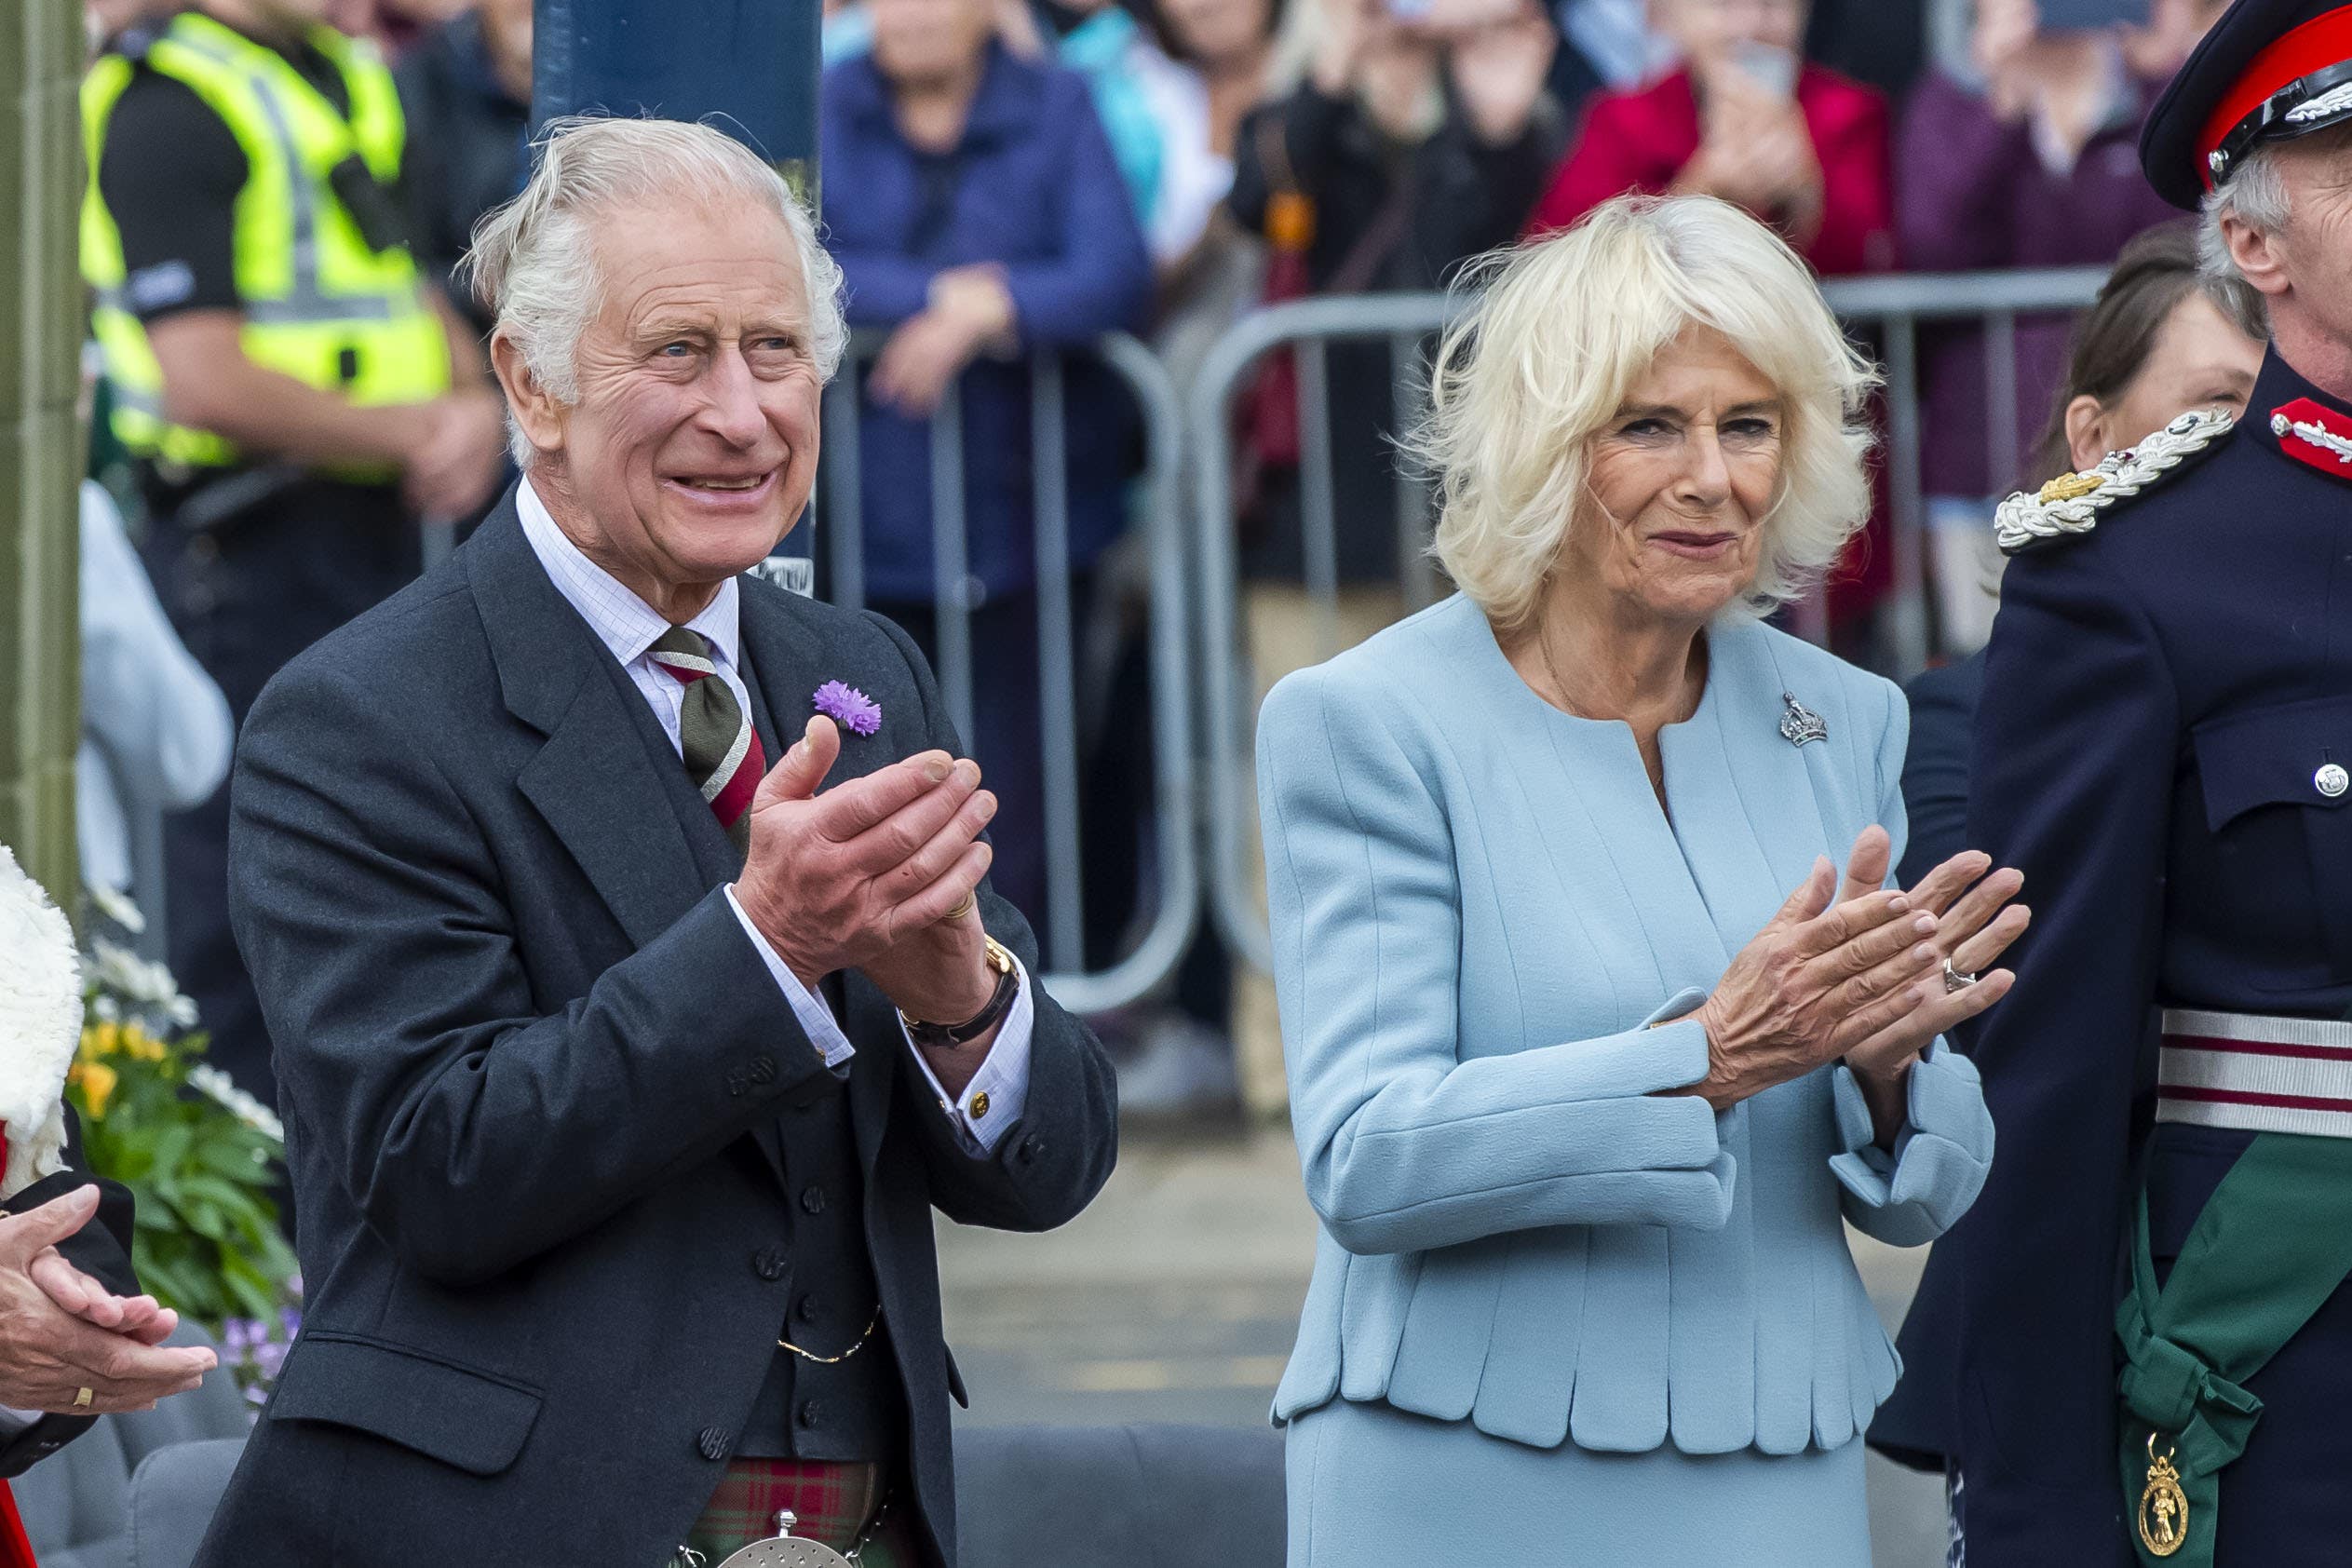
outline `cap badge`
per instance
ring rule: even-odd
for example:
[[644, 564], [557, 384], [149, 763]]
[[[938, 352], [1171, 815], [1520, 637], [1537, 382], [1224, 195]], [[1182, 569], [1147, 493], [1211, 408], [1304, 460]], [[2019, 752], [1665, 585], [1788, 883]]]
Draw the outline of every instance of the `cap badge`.
[[2005, 553], [2014, 554], [2094, 530], [2101, 511], [2150, 487], [2228, 433], [2234, 425], [2230, 415], [2208, 408], [2183, 413], [2131, 448], [2108, 453], [2096, 466], [2052, 480], [2035, 493], [2018, 492], [2001, 503], [1995, 512], [1995, 540]]
[[2352, 82], [2346, 82], [2329, 88], [2289, 111], [2285, 116], [2286, 122], [2295, 125], [2305, 125], [2331, 117], [2352, 107]]

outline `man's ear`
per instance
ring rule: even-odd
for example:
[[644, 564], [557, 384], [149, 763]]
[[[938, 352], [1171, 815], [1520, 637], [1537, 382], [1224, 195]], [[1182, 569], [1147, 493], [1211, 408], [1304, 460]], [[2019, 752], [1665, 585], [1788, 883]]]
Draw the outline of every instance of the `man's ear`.
[[2221, 232], [2231, 261], [2249, 284], [2266, 296], [2275, 298], [2288, 291], [2289, 277], [2284, 265], [2279, 236], [2257, 229], [2244, 221], [2234, 210], [2224, 210], [2219, 218]]
[[542, 453], [560, 451], [563, 445], [563, 405], [546, 387], [526, 363], [520, 348], [504, 326], [493, 332], [490, 345], [491, 361], [506, 396], [511, 414], [532, 446]]

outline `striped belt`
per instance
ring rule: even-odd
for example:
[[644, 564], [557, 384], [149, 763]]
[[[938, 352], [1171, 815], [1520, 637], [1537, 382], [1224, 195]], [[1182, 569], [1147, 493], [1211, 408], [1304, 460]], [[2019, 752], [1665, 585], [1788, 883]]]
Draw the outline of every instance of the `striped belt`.
[[2352, 1138], [2352, 1021], [2168, 1009], [2163, 1013], [2156, 1120], [2250, 1131]]

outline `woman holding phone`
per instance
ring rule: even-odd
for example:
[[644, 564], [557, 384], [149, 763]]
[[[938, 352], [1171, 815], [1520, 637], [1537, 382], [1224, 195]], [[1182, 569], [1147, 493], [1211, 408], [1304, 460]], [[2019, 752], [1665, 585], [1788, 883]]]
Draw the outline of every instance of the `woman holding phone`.
[[1594, 99], [1580, 134], [1528, 223], [1530, 235], [1567, 226], [1606, 199], [1629, 193], [1710, 195], [1737, 205], [1774, 226], [1819, 274], [1885, 270], [1895, 263], [1887, 108], [1879, 92], [1802, 58], [1808, 7], [1805, 0], [1654, 0], [1650, 13], [1681, 59], [1676, 68], [1647, 87]]

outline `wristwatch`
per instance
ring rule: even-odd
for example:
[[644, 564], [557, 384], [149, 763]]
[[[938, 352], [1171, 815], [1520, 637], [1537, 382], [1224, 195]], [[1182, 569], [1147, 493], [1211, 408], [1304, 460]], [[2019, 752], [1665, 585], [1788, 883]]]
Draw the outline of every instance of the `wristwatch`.
[[984, 1036], [998, 1025], [1009, 1012], [1020, 990], [1020, 971], [1012, 953], [992, 937], [985, 939], [985, 962], [998, 976], [994, 993], [980, 1013], [963, 1023], [951, 1025], [917, 1021], [900, 1009], [899, 1018], [911, 1039], [918, 1046], [938, 1048], [954, 1048]]

